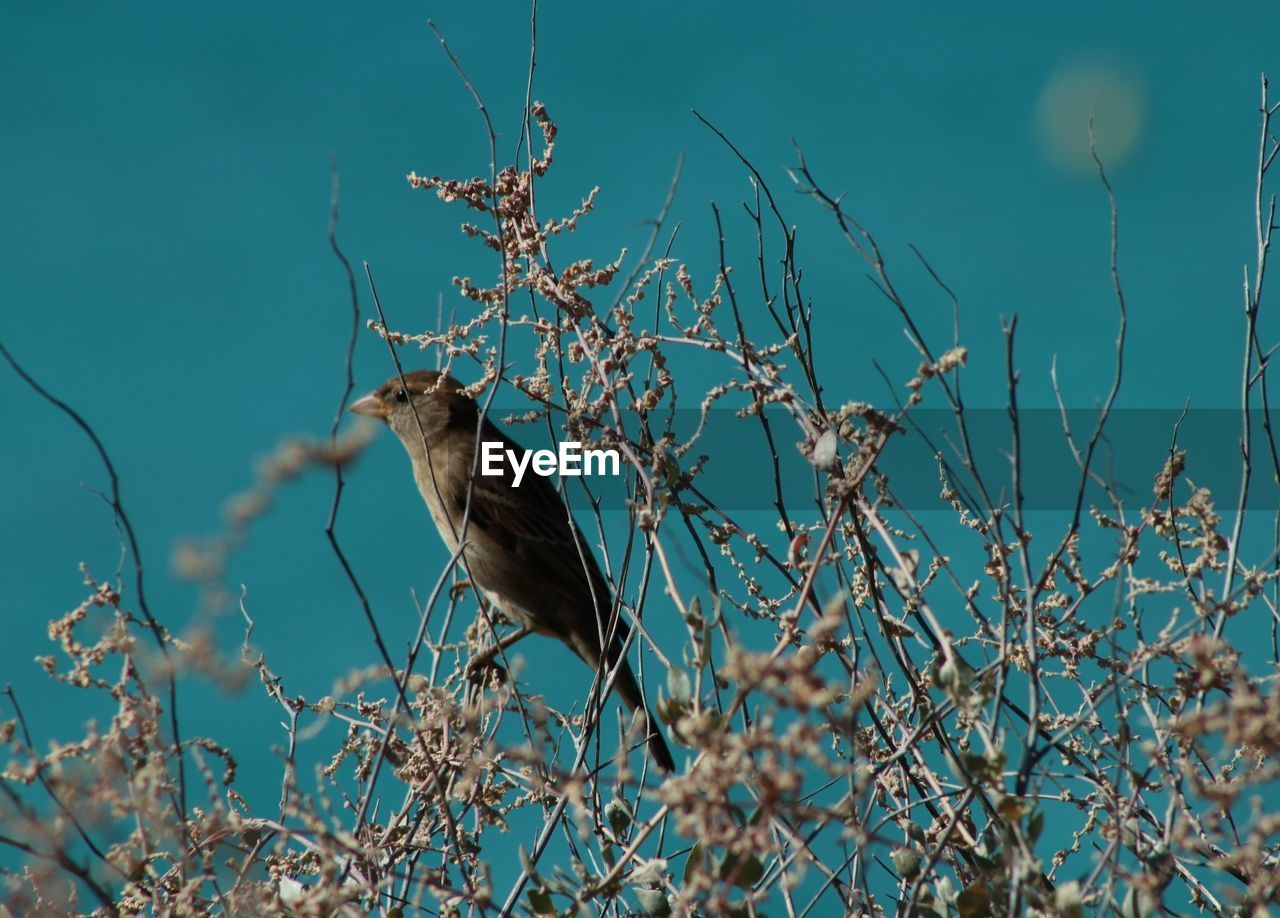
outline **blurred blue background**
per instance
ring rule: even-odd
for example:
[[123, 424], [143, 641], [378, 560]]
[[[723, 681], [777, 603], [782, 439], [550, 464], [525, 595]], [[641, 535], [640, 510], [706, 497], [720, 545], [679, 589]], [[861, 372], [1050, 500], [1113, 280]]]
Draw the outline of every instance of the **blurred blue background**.
[[[981, 6], [798, 3], [542, 5], [535, 90], [561, 128], [556, 163], [539, 201], [543, 217], [566, 212], [598, 183], [599, 203], [565, 251], [606, 261], [643, 246], [682, 152], [685, 166], [671, 219], [683, 223], [674, 251], [707, 290], [716, 267], [711, 200], [728, 214], [732, 258], [744, 278], [754, 269], [754, 240], [738, 206], [752, 194], [743, 167], [689, 111], [706, 114], [755, 162], [800, 230], [799, 257], [822, 334], [818, 358], [831, 401], [888, 401], [872, 358], [905, 381], [918, 362], [894, 313], [816, 203], [795, 195], [782, 167], [795, 163], [792, 135], [825, 185], [876, 235], [905, 296], [934, 343], [950, 342], [951, 308], [906, 247], [915, 243], [961, 299], [971, 404], [1001, 406], [1005, 385], [999, 317], [1019, 313], [1024, 404], [1051, 407], [1050, 361], [1072, 406], [1093, 407], [1110, 385], [1117, 314], [1108, 273], [1108, 202], [1087, 162], [1086, 119], [1091, 104], [1121, 212], [1121, 268], [1132, 314], [1124, 407], [1230, 407], [1238, 401], [1242, 267], [1253, 259], [1252, 202], [1261, 71], [1280, 71], [1280, 5], [1165, 4], [1160, 10], [1090, 2], [1061, 7], [1009, 2]], [[289, 434], [327, 435], [342, 389], [350, 310], [344, 276], [327, 246], [331, 154], [342, 174], [340, 241], [349, 257], [371, 262], [392, 326], [412, 333], [434, 328], [439, 302], [468, 314], [449, 284], [453, 275], [494, 276], [487, 252], [456, 230], [466, 214], [406, 185], [405, 172], [464, 177], [488, 172], [488, 147], [475, 106], [425, 23], [433, 17], [490, 106], [505, 161], [515, 149], [528, 62], [529, 14], [524, 4], [229, 4], [195, 7], [167, 4], [6, 4], [0, 47], [6, 114], [0, 138], [0, 338], [33, 375], [95, 425], [115, 461], [148, 567], [153, 611], [175, 629], [199, 615], [197, 592], [170, 573], [175, 539], [218, 531], [222, 501], [252, 483], [254, 462]], [[53, 688], [31, 659], [49, 651], [43, 623], [81, 601], [78, 562], [107, 578], [118, 564], [117, 537], [105, 504], [82, 486], [105, 488], [104, 471], [81, 433], [0, 368], [0, 572], [5, 588], [0, 683], [13, 683], [44, 743], [90, 716], [71, 693]], [[376, 661], [366, 625], [323, 536], [332, 478], [319, 472], [286, 489], [232, 564], [227, 585], [246, 584], [259, 645], [292, 691], [318, 698], [346, 671]], [[410, 484], [398, 443], [383, 435], [353, 469], [338, 530], [396, 651], [415, 628], [409, 588], [427, 593], [445, 556]], [[275, 802], [280, 712], [253, 687], [239, 696], [187, 691], [187, 732], [217, 734], [233, 723], [247, 791], [268, 808]], [[362, 330], [355, 367], [361, 392], [392, 373], [383, 342]], [[540, 641], [519, 649], [532, 663], [563, 652]], [[234, 648], [240, 623], [229, 618], [218, 627]], [[408, 365], [432, 365], [433, 357], [402, 352]], [[1264, 313], [1263, 341], [1274, 340], [1277, 323]]]

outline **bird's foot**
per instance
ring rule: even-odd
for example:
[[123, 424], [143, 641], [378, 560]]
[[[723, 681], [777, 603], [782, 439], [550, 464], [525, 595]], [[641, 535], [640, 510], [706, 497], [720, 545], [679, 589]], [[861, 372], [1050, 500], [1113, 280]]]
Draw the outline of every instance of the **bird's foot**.
[[484, 685], [495, 679], [499, 684], [507, 681], [509, 677], [506, 668], [495, 660], [497, 646], [481, 653], [469, 660], [465, 668], [466, 679], [474, 685]]
[[466, 667], [466, 673], [469, 680], [473, 682], [479, 682], [484, 681], [486, 671], [495, 669], [499, 672], [501, 680], [505, 681], [507, 677], [506, 669], [496, 661], [496, 657], [529, 633], [529, 629], [521, 628], [471, 658]]

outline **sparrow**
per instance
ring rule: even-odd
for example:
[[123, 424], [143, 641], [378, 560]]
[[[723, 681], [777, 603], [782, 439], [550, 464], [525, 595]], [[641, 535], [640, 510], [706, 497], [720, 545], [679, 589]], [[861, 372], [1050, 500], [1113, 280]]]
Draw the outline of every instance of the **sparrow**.
[[[531, 632], [559, 639], [592, 668], [618, 668], [613, 687], [630, 710], [644, 712], [649, 753], [662, 771], [674, 771], [673, 757], [651, 714], [623, 649], [629, 629], [621, 620], [613, 621], [611, 592], [589, 547], [549, 478], [526, 474], [517, 488], [507, 451], [524, 452], [486, 418], [481, 425], [478, 405], [449, 374], [421, 370], [394, 377], [350, 406], [349, 411], [385, 421], [409, 453], [416, 485], [447, 548], [454, 552], [462, 540], [464, 565], [472, 582], [523, 627], [498, 645], [504, 647]], [[502, 444], [500, 475], [479, 475], [477, 440]]]

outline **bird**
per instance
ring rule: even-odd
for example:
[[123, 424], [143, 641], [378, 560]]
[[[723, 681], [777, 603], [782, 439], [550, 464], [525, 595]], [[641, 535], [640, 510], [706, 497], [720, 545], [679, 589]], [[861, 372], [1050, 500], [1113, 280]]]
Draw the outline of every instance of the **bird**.
[[648, 707], [623, 649], [629, 628], [612, 615], [612, 594], [591, 550], [549, 477], [525, 475], [517, 488], [510, 463], [504, 459], [499, 475], [472, 474], [479, 468], [477, 442], [501, 444], [503, 456], [524, 454], [520, 447], [481, 414], [478, 404], [448, 372], [417, 370], [397, 375], [351, 404], [348, 410], [384, 421], [409, 453], [415, 482], [441, 538], [451, 552], [463, 543], [462, 559], [470, 580], [522, 627], [493, 650], [508, 646], [531, 632], [558, 639], [593, 669], [617, 670], [613, 688], [631, 712], [643, 711], [649, 752], [662, 772], [674, 772], [674, 758]]

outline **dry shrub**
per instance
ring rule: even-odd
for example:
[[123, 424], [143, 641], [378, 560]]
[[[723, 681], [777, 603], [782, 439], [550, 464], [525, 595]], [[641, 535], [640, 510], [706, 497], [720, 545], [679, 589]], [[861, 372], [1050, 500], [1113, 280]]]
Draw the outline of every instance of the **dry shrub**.
[[[495, 278], [453, 280], [467, 305], [461, 320], [422, 335], [369, 323], [391, 349], [433, 348], [488, 406], [499, 385], [529, 400], [523, 419], [622, 453], [628, 466], [627, 538], [608, 545], [617, 614], [650, 626], [632, 631], [648, 662], [649, 692], [682, 766], [665, 780], [642, 764], [636, 724], [607, 737], [597, 690], [576, 712], [558, 712], [517, 673], [471, 673], [460, 662], [491, 644], [502, 618], [467, 591], [452, 560], [426, 604], [412, 657], [393, 661], [330, 523], [332, 545], [368, 615], [383, 658], [318, 700], [297, 696], [246, 636], [239, 662], [220, 662], [206, 635], [179, 639], [123, 602], [124, 585], [86, 577], [87, 600], [50, 625], [49, 676], [111, 700], [112, 717], [41, 753], [18, 719], [4, 724], [3, 843], [23, 855], [5, 893], [10, 912], [484, 913], [504, 908], [539, 912], [955, 914], [1155, 914], [1164, 903], [1255, 914], [1280, 901], [1274, 789], [1280, 706], [1273, 664], [1241, 646], [1276, 610], [1276, 551], [1248, 562], [1240, 508], [1186, 481], [1188, 457], [1174, 446], [1143, 507], [1127, 507], [1095, 465], [1124, 361], [1124, 292], [1115, 273], [1120, 322], [1116, 383], [1087, 440], [1064, 431], [1080, 473], [1060, 529], [1031, 532], [1019, 483], [1024, 463], [1036, 460], [1019, 438], [1014, 320], [1006, 325], [1011, 461], [995, 470], [977, 463], [958, 386], [968, 355], [958, 339], [936, 349], [921, 336], [873, 238], [799, 161], [791, 178], [828, 211], [903, 322], [921, 357], [899, 405], [827, 404], [813, 350], [824, 312], [804, 295], [795, 238], [764, 178], [743, 158], [757, 191], [746, 209], [758, 253], [751, 280], [738, 285], [724, 253], [710, 277], [656, 249], [666, 212], [628, 275], [625, 250], [563, 264], [552, 260], [559, 238], [590, 218], [597, 187], [565, 218], [540, 217], [537, 188], [552, 166], [557, 127], [539, 103], [526, 114], [542, 148], [483, 179], [409, 176], [409, 184], [476, 212], [462, 230], [496, 253]], [[275, 813], [238, 794], [231, 741], [180, 736], [163, 685], [193, 668], [224, 682], [250, 671], [285, 714], [289, 746]], [[279, 486], [316, 463], [336, 470], [335, 518], [347, 461], [363, 446], [365, 436], [288, 446], [264, 466], [259, 487], [236, 503], [224, 537], [180, 551], [181, 567], [219, 601], [224, 564]], [[703, 423], [681, 435], [673, 422], [678, 404], [716, 412], [775, 449], [767, 525], [715, 499], [716, 462], [702, 454]], [[925, 525], [895, 498], [895, 471], [880, 462], [892, 440], [912, 435], [916, 407], [931, 399], [952, 412], [955, 443], [937, 449], [938, 505], [950, 522]], [[294, 753], [301, 714], [343, 721], [344, 739], [313, 775], [298, 774]], [[1256, 335], [1260, 280], [1254, 282], [1245, 404], [1265, 398], [1266, 362]], [[781, 454], [796, 445], [808, 464], [807, 507], [797, 507]], [[542, 827], [516, 867], [509, 828], [517, 818]], [[1246, 460], [1275, 462], [1270, 426], [1243, 441]], [[473, 616], [459, 643], [446, 645], [455, 611]], [[1264, 92], [1263, 150], [1272, 150], [1269, 107]], [[614, 532], [595, 508], [595, 533]], [[149, 630], [162, 650], [141, 651]]]

